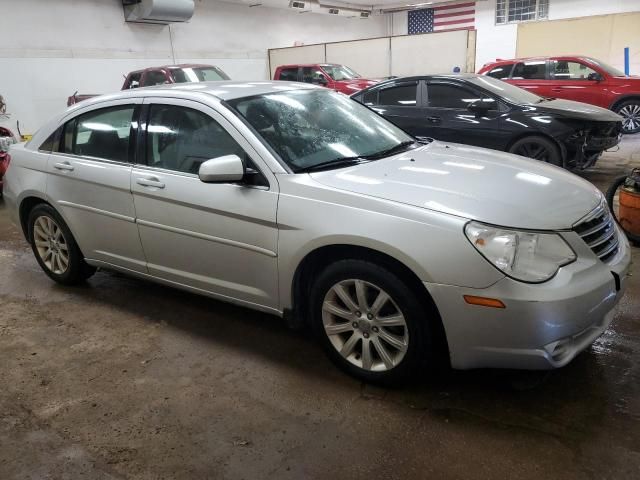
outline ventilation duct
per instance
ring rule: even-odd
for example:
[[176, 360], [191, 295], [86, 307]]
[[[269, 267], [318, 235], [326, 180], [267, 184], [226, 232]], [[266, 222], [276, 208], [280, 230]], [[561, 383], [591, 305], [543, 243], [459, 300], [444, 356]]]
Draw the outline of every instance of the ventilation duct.
[[162, 24], [166, 24], [178, 22], [184, 22], [190, 20], [194, 12], [194, 0], [123, 0], [124, 15], [127, 22], [136, 22]]

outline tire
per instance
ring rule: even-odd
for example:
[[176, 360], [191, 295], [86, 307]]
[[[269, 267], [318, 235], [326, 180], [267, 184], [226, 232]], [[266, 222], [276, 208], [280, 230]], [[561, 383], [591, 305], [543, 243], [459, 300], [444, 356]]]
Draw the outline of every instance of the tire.
[[623, 117], [623, 133], [628, 134], [634, 134], [640, 132], [640, 99], [631, 99], [621, 103], [615, 107], [614, 111]]
[[28, 218], [28, 238], [37, 261], [46, 274], [55, 281], [64, 285], [74, 285], [82, 282], [95, 273], [96, 269], [85, 262], [84, 257], [64, 220], [49, 204], [39, 204], [30, 211]]
[[[341, 369], [363, 381], [389, 385], [403, 382], [430, 368], [438, 366], [435, 344], [434, 322], [440, 322], [435, 306], [430, 305], [417, 294], [393, 272], [376, 264], [361, 260], [347, 259], [330, 264], [317, 278], [312, 288], [310, 305], [314, 332], [331, 360]], [[358, 281], [362, 289], [364, 300], [359, 300], [356, 285]], [[342, 295], [346, 294], [353, 302], [350, 307], [339, 293], [341, 287]], [[383, 294], [387, 295], [389, 299], [377, 306], [375, 299], [383, 299]], [[365, 355], [365, 344], [368, 348], [369, 355]], [[336, 333], [328, 334], [327, 328]], [[338, 349], [345, 351], [344, 356]]]
[[550, 140], [541, 136], [528, 136], [518, 140], [511, 145], [509, 152], [526, 157], [546, 162], [560, 167], [564, 167], [562, 156], [558, 147]]
[[614, 210], [614, 201], [615, 195], [617, 191], [625, 182], [627, 178], [627, 174], [616, 179], [613, 183], [608, 189], [605, 196], [611, 213], [614, 218], [618, 224], [629, 240], [636, 245], [640, 247], [640, 235], [636, 235], [632, 233], [625, 230], [620, 223]]

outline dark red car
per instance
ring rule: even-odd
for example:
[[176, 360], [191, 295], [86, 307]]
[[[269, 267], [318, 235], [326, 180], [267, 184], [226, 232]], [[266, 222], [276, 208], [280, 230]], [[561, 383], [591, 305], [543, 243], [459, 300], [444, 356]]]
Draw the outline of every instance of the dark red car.
[[4, 127], [0, 127], [0, 196], [2, 196], [3, 184], [3, 178], [6, 171], [9, 165], [10, 160], [10, 156], [8, 152], [9, 145], [15, 142], [16, 138], [10, 130]]
[[640, 133], [640, 77], [627, 76], [617, 69], [598, 60], [584, 56], [554, 56], [505, 60], [501, 59], [485, 64], [478, 73], [488, 75], [508, 82], [531, 91], [539, 96], [565, 99], [583, 102], [610, 109], [623, 116], [623, 133]]
[[[165, 84], [228, 80], [230, 79], [226, 73], [216, 66], [203, 64], [180, 64], [178, 65], [169, 65], [157, 67], [152, 67], [131, 72], [127, 76], [121, 90]], [[77, 92], [68, 98], [67, 105], [70, 106], [83, 100], [97, 96], [97, 94], [77, 94]]]
[[292, 65], [285, 65], [277, 67], [274, 76], [274, 80], [291, 81], [297, 81], [319, 85], [345, 94], [350, 95], [376, 84], [378, 80], [367, 79], [362, 77], [347, 66], [335, 64], [296, 64]]

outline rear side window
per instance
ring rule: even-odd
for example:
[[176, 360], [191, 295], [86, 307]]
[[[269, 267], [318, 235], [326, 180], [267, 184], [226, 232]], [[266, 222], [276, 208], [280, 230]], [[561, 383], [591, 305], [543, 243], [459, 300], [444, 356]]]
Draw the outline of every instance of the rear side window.
[[95, 110], [79, 116], [65, 125], [63, 143], [63, 152], [121, 162], [127, 162], [132, 123], [134, 112], [134, 105], [126, 105]]
[[483, 98], [469, 89], [454, 85], [440, 84], [428, 84], [428, 97], [429, 107], [435, 108], [466, 109], [472, 103]]
[[409, 84], [405, 84], [391, 87], [379, 90], [378, 97], [378, 104], [388, 106], [416, 106], [417, 104], [416, 97], [417, 99], [417, 83], [413, 83]]
[[514, 64], [505, 64], [507, 65], [502, 65], [495, 67], [485, 74], [498, 79], [508, 78], [510, 74]]
[[234, 154], [244, 158], [244, 152], [242, 148], [221, 125], [212, 118], [204, 113], [194, 109], [172, 105], [161, 105], [155, 104], [151, 106], [150, 118], [147, 129], [147, 165], [154, 167], [188, 173], [197, 174], [200, 166], [204, 161], [226, 155]]
[[295, 68], [290, 68], [282, 69], [280, 72], [278, 80], [287, 81], [298, 81], [298, 69], [297, 67]]
[[535, 61], [533, 62], [521, 62], [516, 64], [513, 71], [512, 75], [512, 79], [546, 79], [546, 61]]
[[372, 90], [367, 92], [362, 96], [361, 97], [361, 102], [365, 104], [366, 105], [374, 105], [378, 104], [378, 90], [376, 89], [377, 90]]
[[144, 86], [151, 86], [164, 84], [168, 82], [166, 74], [162, 71], [157, 70], [148, 71], [145, 75], [144, 80]]
[[138, 72], [134, 73], [130, 73], [127, 86], [128, 89], [138, 88], [140, 86], [140, 82], [142, 74], [142, 72]]
[[63, 127], [60, 127], [52, 133], [40, 146], [38, 150], [45, 152], [57, 151], [60, 139], [60, 137]]

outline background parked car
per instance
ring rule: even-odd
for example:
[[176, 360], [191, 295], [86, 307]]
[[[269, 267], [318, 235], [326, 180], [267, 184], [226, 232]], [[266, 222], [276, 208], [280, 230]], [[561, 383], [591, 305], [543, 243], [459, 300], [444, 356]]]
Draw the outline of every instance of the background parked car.
[[431, 137], [441, 140], [479, 146], [513, 153], [569, 168], [584, 168], [593, 165], [602, 151], [617, 145], [620, 139], [621, 117], [611, 111], [582, 103], [563, 100], [550, 100], [492, 78], [473, 74], [410, 77], [400, 78], [381, 83], [356, 94], [352, 98], [372, 108], [404, 130], [417, 137]]
[[363, 78], [357, 73], [348, 67], [343, 65], [333, 64], [306, 64], [302, 65], [286, 65], [277, 67], [276, 71], [274, 75], [274, 80], [293, 81], [297, 81], [319, 85], [350, 95], [365, 88], [377, 84], [377, 80]]
[[495, 62], [485, 64], [478, 73], [488, 75], [527, 89], [541, 96], [560, 98], [588, 103], [613, 110], [622, 116], [624, 133], [640, 133], [640, 77], [627, 76], [619, 70], [596, 59], [580, 56], [558, 56], [504, 60], [500, 59]]
[[[210, 81], [230, 80], [229, 76], [217, 66], [202, 64], [181, 64], [179, 65], [170, 65], [158, 67], [152, 67], [131, 72], [127, 76], [121, 90], [165, 84]], [[77, 92], [68, 98], [67, 105], [70, 106], [83, 100], [97, 96], [97, 94], [77, 94]]]

